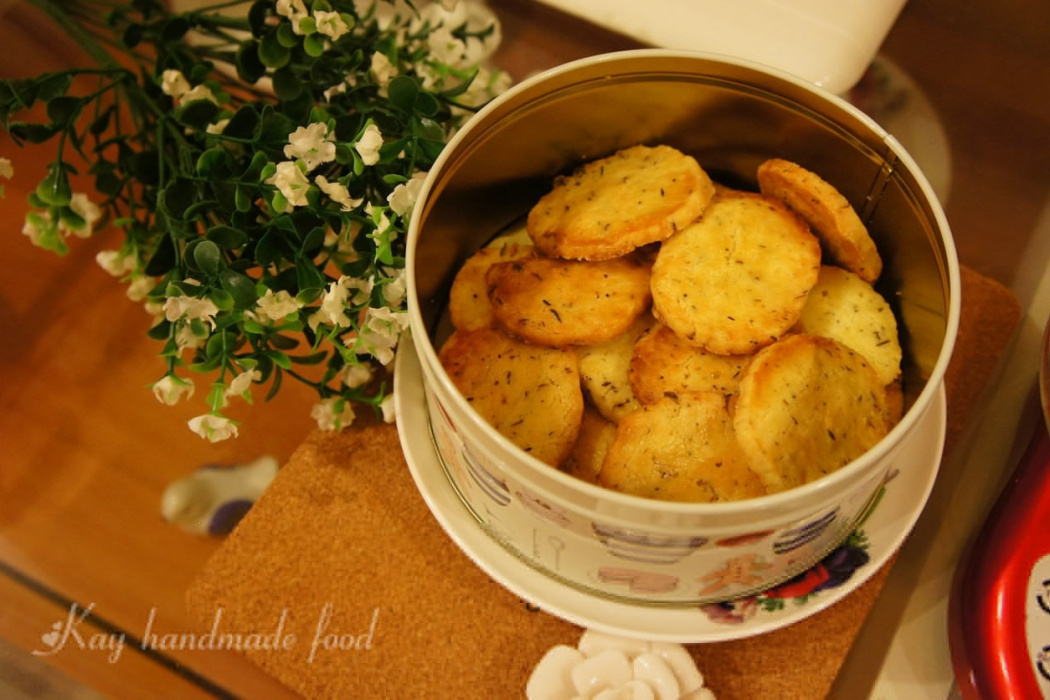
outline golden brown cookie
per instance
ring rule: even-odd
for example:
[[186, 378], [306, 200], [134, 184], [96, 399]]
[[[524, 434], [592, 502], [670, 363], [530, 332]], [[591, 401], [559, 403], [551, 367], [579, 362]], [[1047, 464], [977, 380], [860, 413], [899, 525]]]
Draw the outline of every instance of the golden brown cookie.
[[639, 145], [622, 150], [610, 156], [584, 164], [571, 175], [558, 178], [552, 190], [531, 209], [527, 222], [528, 233], [537, 247], [550, 257], [590, 260], [601, 260], [622, 256], [641, 246], [663, 240], [695, 220], [704, 210], [714, 193], [714, 185], [696, 160], [669, 146], [648, 147]]
[[884, 385], [888, 385], [900, 375], [902, 355], [896, 319], [892, 309], [885, 299], [867, 282], [857, 275], [837, 266], [824, 266], [802, 312], [797, 328], [804, 333], [832, 338], [862, 354], [873, 367]]
[[533, 246], [509, 243], [480, 249], [464, 262], [454, 279], [449, 294], [449, 316], [454, 329], [469, 330], [493, 326], [494, 320], [486, 280], [486, 273], [493, 264], [535, 256], [537, 252]]
[[629, 370], [636, 343], [656, 322], [649, 313], [643, 313], [627, 331], [608, 341], [595, 345], [579, 347], [578, 354], [582, 384], [586, 397], [602, 416], [615, 423], [625, 415], [641, 407], [632, 390], [629, 378]]
[[664, 396], [697, 391], [713, 391], [728, 395], [736, 393], [744, 368], [751, 359], [752, 355], [718, 355], [686, 343], [669, 328], [661, 324], [654, 327], [636, 342], [629, 363], [628, 379], [634, 395], [641, 404], [652, 404]]
[[867, 229], [848, 200], [832, 185], [816, 174], [795, 163], [775, 157], [762, 163], [758, 168], [757, 179], [762, 192], [783, 202], [807, 221], [819, 238], [830, 259], [870, 283], [875, 283], [882, 271], [881, 257]]
[[606, 419], [591, 406], [585, 406], [578, 437], [571, 454], [561, 467], [563, 471], [584, 481], [595, 484], [606, 454], [616, 435], [616, 425]]
[[641, 256], [629, 256], [605, 261], [574, 261], [539, 257], [495, 264], [488, 270], [487, 279], [494, 317], [497, 325], [513, 335], [533, 343], [559, 347], [570, 345], [592, 345], [605, 342], [623, 333], [649, 308], [651, 300], [649, 281], [651, 268]]
[[600, 485], [622, 492], [653, 499], [692, 502], [716, 502], [738, 500], [764, 495], [765, 491], [761, 481], [751, 469], [736, 439], [724, 396], [715, 392], [695, 392], [666, 397], [627, 416], [618, 424], [615, 440], [610, 447], [598, 477]]
[[788, 337], [760, 351], [745, 370], [734, 410], [734, 425], [739, 442], [752, 467], [771, 494], [799, 486], [833, 472], [860, 456], [885, 436], [888, 431], [885, 388], [875, 372], [861, 354], [831, 339], [801, 334]]
[[545, 463], [556, 466], [564, 462], [573, 449], [580, 427], [584, 405], [575, 351], [532, 345], [517, 340], [494, 328], [484, 328], [468, 331], [454, 331], [439, 351], [440, 362], [453, 383], [474, 409], [496, 430], [516, 445]]
[[751, 354], [781, 337], [797, 321], [811, 287], [816, 283], [821, 257], [820, 245], [805, 223], [781, 203], [758, 194], [741, 193], [715, 199], [700, 219], [663, 243], [652, 269], [653, 314], [686, 342], [718, 354]]

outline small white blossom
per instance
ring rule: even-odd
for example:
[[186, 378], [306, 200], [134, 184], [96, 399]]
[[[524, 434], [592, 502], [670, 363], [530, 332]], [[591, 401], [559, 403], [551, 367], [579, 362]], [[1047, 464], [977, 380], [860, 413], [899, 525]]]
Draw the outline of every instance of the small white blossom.
[[294, 161], [284, 161], [276, 165], [276, 171], [274, 175], [266, 180], [266, 184], [275, 185], [291, 207], [304, 206], [308, 204], [306, 195], [310, 184], [303, 172]]
[[163, 93], [172, 97], [177, 100], [191, 90], [191, 85], [185, 77], [180, 71], [173, 69], [163, 71], [161, 87]]
[[316, 22], [317, 31], [335, 41], [350, 31], [350, 27], [339, 13], [320, 10], [314, 11], [314, 18]]
[[406, 270], [403, 268], [400, 269], [386, 268], [386, 272], [390, 277], [389, 281], [381, 287], [384, 300], [392, 307], [400, 307], [406, 297], [407, 291]]
[[380, 157], [379, 150], [383, 144], [383, 137], [381, 131], [374, 123], [370, 123], [365, 129], [361, 136], [355, 145], [355, 149], [361, 157], [364, 165], [374, 165], [379, 161]]
[[278, 0], [276, 4], [276, 11], [278, 15], [288, 18], [291, 22], [294, 33], [301, 35], [303, 33], [300, 27], [300, 22], [310, 16], [302, 0]]
[[195, 433], [211, 442], [218, 442], [238, 435], [238, 427], [237, 423], [223, 416], [212, 414], [205, 414], [193, 418], [188, 421], [189, 428]]
[[400, 216], [405, 217], [410, 215], [425, 181], [426, 173], [418, 170], [408, 181], [397, 185], [387, 198], [390, 209]]
[[283, 290], [275, 292], [271, 289], [267, 289], [265, 293], [257, 300], [254, 317], [270, 321], [280, 321], [297, 312], [303, 305], [287, 291]]
[[231, 397], [242, 396], [249, 398], [246, 394], [250, 389], [251, 384], [261, 378], [262, 374], [258, 369], [239, 373], [224, 391], [224, 402]]
[[12, 162], [6, 158], [0, 158], [0, 177], [8, 179], [12, 178], [14, 174], [14, 170]]
[[365, 364], [352, 364], [345, 367], [343, 373], [342, 382], [349, 388], [357, 388], [365, 385], [371, 381], [373, 374], [371, 367]]
[[117, 250], [105, 250], [97, 253], [95, 258], [98, 265], [109, 274], [115, 277], [120, 277], [134, 271], [136, 264], [134, 256], [125, 254]]
[[311, 411], [311, 416], [317, 423], [319, 429], [326, 431], [336, 431], [351, 425], [355, 417], [354, 411], [350, 403], [344, 399], [336, 397], [325, 399], [314, 405]]
[[26, 215], [25, 221], [22, 229], [22, 233], [27, 236], [34, 245], [42, 246], [46, 243], [47, 239], [54, 235], [54, 226], [49, 212], [43, 211], [38, 212], [31, 212]]
[[192, 397], [195, 390], [194, 384], [188, 379], [183, 379], [169, 374], [164, 377], [153, 384], [151, 388], [157, 400], [169, 406], [177, 404], [183, 397], [188, 398]]
[[194, 330], [191, 324], [181, 324], [176, 330], [176, 344], [179, 350], [195, 350], [203, 347], [207, 339], [207, 335], [198, 335]]
[[401, 333], [408, 327], [408, 314], [403, 312], [396, 312], [391, 309], [370, 307], [367, 312], [359, 334], [355, 339], [348, 339], [348, 344], [352, 343], [355, 354], [369, 354], [376, 358], [382, 365], [388, 365], [394, 358], [394, 350], [399, 340]]
[[394, 394], [387, 394], [382, 400], [379, 406], [382, 413], [382, 417], [385, 423], [394, 423], [396, 419], [396, 400]]
[[217, 306], [209, 298], [200, 298], [183, 295], [169, 297], [165, 300], [163, 308], [167, 321], [173, 322], [183, 319], [190, 320], [197, 319], [207, 322], [214, 330], [215, 324], [214, 316], [219, 312]]
[[387, 87], [392, 79], [397, 76], [398, 72], [397, 67], [393, 65], [387, 56], [381, 52], [376, 51], [372, 56], [370, 65], [370, 69], [374, 80], [379, 88], [379, 93], [385, 96]]
[[316, 329], [318, 325], [322, 323], [342, 328], [348, 327], [351, 322], [346, 313], [349, 294], [348, 289], [343, 282], [345, 277], [330, 284], [317, 311], [309, 317], [308, 322], [311, 328]]
[[[367, 302], [373, 288], [373, 281], [342, 276], [330, 284], [319, 308], [308, 320], [309, 325], [314, 329], [321, 323], [345, 328], [350, 326], [351, 321], [346, 314], [349, 303], [362, 304]], [[354, 291], [352, 297], [350, 291]]]
[[352, 211], [361, 205], [364, 200], [360, 198], [352, 198], [347, 188], [343, 185], [337, 182], [330, 182], [322, 175], [315, 176], [315, 183], [319, 188], [335, 202], [340, 205], [342, 211]]
[[183, 94], [179, 100], [180, 104], [198, 100], [206, 100], [218, 104], [218, 100], [209, 87], [202, 84], [194, 87]]
[[74, 226], [63, 220], [59, 222], [62, 232], [71, 233], [82, 238], [89, 237], [102, 214], [102, 210], [83, 193], [74, 193], [71, 198], [69, 206], [72, 212], [82, 219], [84, 223]]
[[206, 132], [210, 134], [218, 135], [223, 133], [230, 120], [231, 119], [227, 118], [206, 126]]
[[155, 285], [155, 281], [150, 277], [143, 275], [133, 276], [132, 282], [131, 280], [126, 291], [126, 296], [132, 301], [139, 302], [144, 300]]
[[336, 156], [336, 146], [326, 124], [316, 122], [304, 127], [300, 127], [294, 132], [289, 135], [289, 144], [284, 147], [284, 154], [287, 158], [302, 160], [306, 166], [307, 170], [312, 170], [320, 164], [333, 161]]

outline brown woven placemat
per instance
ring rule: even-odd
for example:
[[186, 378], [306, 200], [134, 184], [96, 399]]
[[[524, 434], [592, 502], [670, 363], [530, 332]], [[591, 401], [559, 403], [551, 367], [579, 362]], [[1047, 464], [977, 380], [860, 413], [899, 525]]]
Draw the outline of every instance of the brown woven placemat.
[[[223, 633], [280, 637], [281, 644], [244, 652], [260, 667], [307, 698], [455, 698], [464, 700], [524, 697], [525, 682], [534, 665], [553, 644], [576, 644], [581, 629], [531, 607], [487, 577], [448, 538], [428, 510], [409, 475], [394, 426], [372, 424], [335, 433], [310, 434], [246, 518], [207, 564], [186, 594], [190, 614], [207, 630], [221, 607]], [[718, 698], [824, 698], [890, 568], [888, 564], [859, 589], [826, 610], [781, 630], [742, 640], [690, 646], [700, 668]], [[1018, 323], [1018, 301], [1002, 285], [964, 268], [960, 335], [947, 378], [949, 450], [962, 429]]]

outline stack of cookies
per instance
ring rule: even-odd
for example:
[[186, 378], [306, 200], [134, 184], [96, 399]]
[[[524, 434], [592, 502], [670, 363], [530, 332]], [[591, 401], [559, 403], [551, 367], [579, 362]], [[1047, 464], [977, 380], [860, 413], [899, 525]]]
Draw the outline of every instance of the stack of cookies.
[[900, 348], [894, 311], [873, 285], [881, 272], [882, 260], [864, 224], [842, 194], [819, 176], [792, 162], [774, 158], [761, 164], [756, 174], [759, 192], [747, 192], [714, 182], [694, 158], [672, 147], [637, 145], [588, 163], [556, 182], [530, 211], [522, 231], [508, 233], [467, 259], [450, 290], [449, 315], [454, 331], [438, 353], [444, 369], [467, 400], [499, 433], [541, 461], [601, 486], [647, 498], [716, 503], [751, 498], [796, 487], [839, 469], [876, 444], [900, 417]]

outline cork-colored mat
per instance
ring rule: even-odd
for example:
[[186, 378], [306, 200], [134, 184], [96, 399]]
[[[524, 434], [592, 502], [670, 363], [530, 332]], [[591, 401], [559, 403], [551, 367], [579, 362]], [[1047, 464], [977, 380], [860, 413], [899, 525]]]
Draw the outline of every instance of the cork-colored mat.
[[[531, 607], [487, 577], [449, 539], [427, 509], [407, 470], [393, 425], [367, 425], [334, 434], [317, 432], [307, 438], [260, 500], [194, 581], [186, 597], [190, 612], [206, 631], [221, 607], [224, 632], [273, 636], [279, 628], [284, 645], [245, 653], [264, 670], [308, 698], [373, 698], [410, 697], [483, 699], [523, 697], [526, 679], [535, 664], [552, 644], [576, 644], [581, 629]], [[779, 630], [743, 640], [690, 646], [707, 683], [720, 700], [739, 698], [824, 698], [888, 571], [890, 563], [856, 591], [821, 613]], [[1016, 299], [1000, 284], [964, 268], [960, 337], [947, 377], [948, 417], [947, 450], [955, 442], [1009, 341], [1020, 316]]]

